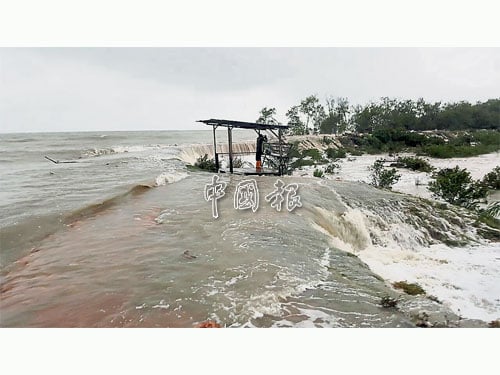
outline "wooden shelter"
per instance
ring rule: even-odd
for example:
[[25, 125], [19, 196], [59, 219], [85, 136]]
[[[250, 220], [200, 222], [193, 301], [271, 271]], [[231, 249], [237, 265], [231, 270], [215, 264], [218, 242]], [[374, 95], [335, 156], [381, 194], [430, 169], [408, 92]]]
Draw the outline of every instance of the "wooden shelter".
[[[291, 144], [286, 143], [284, 137], [284, 133], [289, 127], [285, 125], [277, 124], [268, 124], [216, 119], [211, 119], [207, 120], [199, 120], [197, 121], [213, 127], [214, 157], [217, 171], [223, 173], [227, 172], [231, 173], [249, 175], [282, 175], [288, 173], [289, 155]], [[264, 131], [268, 131], [276, 137], [277, 142], [268, 142], [264, 144], [265, 150], [263, 154], [264, 162], [264, 167], [259, 169], [255, 168], [233, 168], [233, 159], [235, 155], [244, 154], [249, 153], [237, 153], [233, 152], [232, 141], [232, 130], [235, 129], [252, 129], [259, 135]], [[228, 140], [228, 153], [217, 152], [216, 130], [219, 126], [227, 128]], [[229, 159], [229, 171], [220, 168], [219, 155], [228, 155]]]

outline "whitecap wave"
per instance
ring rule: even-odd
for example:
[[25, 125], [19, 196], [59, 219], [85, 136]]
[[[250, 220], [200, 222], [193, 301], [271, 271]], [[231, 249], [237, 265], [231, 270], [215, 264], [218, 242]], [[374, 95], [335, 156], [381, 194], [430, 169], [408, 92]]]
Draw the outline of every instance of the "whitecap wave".
[[[408, 201], [407, 206], [397, 202], [381, 202], [385, 204], [371, 207], [365, 201], [363, 207], [358, 206], [351, 201], [349, 205], [344, 201], [346, 211], [342, 213], [330, 211], [315, 206], [314, 218], [311, 224], [313, 228], [329, 237], [331, 245], [341, 250], [355, 254], [376, 273], [390, 282], [403, 281], [417, 283], [423, 287], [427, 294], [435, 296], [446, 306], [459, 316], [487, 321], [499, 319], [500, 305], [497, 297], [500, 292], [498, 281], [500, 276], [498, 265], [500, 247], [498, 243], [488, 241], [478, 235], [475, 228], [467, 222], [467, 216], [459, 209], [450, 209], [444, 214], [429, 204]], [[468, 243], [460, 245], [464, 241]]]
[[159, 175], [155, 178], [155, 186], [161, 186], [172, 183], [177, 182], [186, 178], [189, 175], [185, 172], [179, 172], [181, 171], [175, 172], [164, 172]]

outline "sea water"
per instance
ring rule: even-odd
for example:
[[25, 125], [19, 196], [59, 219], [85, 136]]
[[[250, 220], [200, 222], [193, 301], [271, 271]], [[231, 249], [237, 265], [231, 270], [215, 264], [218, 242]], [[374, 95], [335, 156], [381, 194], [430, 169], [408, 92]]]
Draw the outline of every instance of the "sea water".
[[[190, 132], [124, 132], [32, 134], [0, 135], [1, 273], [1, 326], [34, 327], [191, 327], [204, 320], [214, 320], [225, 327], [412, 327], [423, 310], [445, 324], [479, 325], [483, 323], [460, 318], [445, 306], [424, 296], [410, 297], [397, 292], [355, 254], [374, 247], [392, 249], [396, 246], [415, 253], [441, 243], [440, 236], [430, 229], [439, 224], [450, 239], [465, 235], [472, 243], [487, 246], [465, 219], [448, 219], [436, 209], [426, 223], [418, 221], [418, 212], [431, 211], [433, 205], [426, 205], [409, 196], [375, 189], [365, 183], [285, 176], [279, 179], [284, 185], [295, 184], [302, 205], [290, 210], [278, 210], [264, 198], [276, 189], [277, 177], [253, 176], [261, 200], [256, 211], [236, 209], [234, 197], [240, 183], [250, 178], [243, 176], [219, 174], [226, 187], [224, 196], [217, 200], [219, 218], [213, 218], [212, 202], [206, 200], [206, 185], [212, 181], [213, 174], [189, 169], [186, 164], [205, 154], [212, 155], [210, 130]], [[255, 135], [248, 131], [237, 138], [237, 150], [252, 151]], [[399, 309], [383, 308], [379, 302], [384, 295], [399, 299]], [[494, 301], [489, 308], [493, 317], [499, 310], [499, 303]], [[44, 156], [60, 162], [56, 165]]]

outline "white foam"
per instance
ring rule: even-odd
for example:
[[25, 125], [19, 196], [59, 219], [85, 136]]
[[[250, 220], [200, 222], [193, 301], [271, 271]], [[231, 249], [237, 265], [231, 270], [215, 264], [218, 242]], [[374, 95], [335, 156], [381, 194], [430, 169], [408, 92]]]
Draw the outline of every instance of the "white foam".
[[177, 182], [188, 177], [188, 174], [185, 172], [176, 171], [178, 172], [164, 172], [157, 176], [155, 180], [155, 186], [161, 186], [172, 183]]
[[163, 309], [169, 309], [170, 305], [168, 304], [164, 305], [162, 304], [158, 304], [151, 307], [154, 309], [158, 308]]
[[392, 282], [405, 280], [409, 282], [415, 282], [422, 286], [427, 294], [435, 296], [456, 313], [463, 317], [488, 321], [500, 319], [500, 244], [483, 245], [460, 248], [451, 248], [440, 244], [421, 248], [417, 251], [411, 251], [400, 248], [373, 246], [362, 251], [357, 254], [373, 271]]
[[[370, 217], [374, 213], [347, 208], [347, 213], [340, 215], [318, 209], [330, 225], [325, 225], [323, 221], [319, 223], [312, 223], [312, 227], [330, 236], [332, 245], [342, 250], [356, 254], [374, 272], [391, 282], [400, 281], [415, 282], [422, 286], [427, 294], [435, 296], [459, 316], [487, 321], [500, 319], [500, 244], [483, 242], [483, 244], [451, 248], [443, 244], [423, 246], [419, 238], [424, 233], [405, 223], [393, 223], [383, 222], [385, 229], [380, 229]], [[384, 220], [377, 215], [377, 220]], [[375, 245], [372, 238], [377, 240]]]
[[[178, 159], [184, 162], [194, 165], [198, 158], [206, 154], [210, 158], [214, 157], [213, 145], [203, 144], [191, 144], [193, 145], [182, 146], [178, 155]], [[246, 153], [250, 154], [254, 159], [255, 147], [255, 141], [249, 141], [243, 142], [233, 143], [232, 147], [232, 151], [237, 154]], [[217, 144], [217, 153], [228, 153], [228, 145], [224, 143], [222, 144]], [[237, 156], [245, 160], [247, 156], [243, 155], [239, 155]], [[221, 162], [224, 156], [220, 155], [220, 160]]]
[[[499, 165], [500, 153], [495, 152], [493, 153], [465, 158], [455, 158], [443, 159], [424, 157], [432, 166], [438, 169], [448, 168], [452, 168], [458, 165], [461, 168], [466, 168], [474, 179], [481, 179], [497, 165]], [[380, 154], [376, 155], [364, 155], [355, 157], [351, 162], [346, 159], [340, 159], [341, 168], [338, 174], [327, 176], [327, 178], [336, 179], [341, 179], [347, 181], [360, 181], [370, 183], [370, 172], [368, 168], [378, 159], [382, 159], [391, 160], [396, 158], [386, 154]], [[413, 195], [425, 198], [432, 198], [432, 193], [426, 188], [430, 180], [430, 174], [399, 168], [397, 173], [401, 175], [399, 181], [391, 188], [395, 191]], [[312, 176], [315, 167], [303, 170], [302, 172]], [[414, 156], [414, 154], [398, 154], [398, 156]]]

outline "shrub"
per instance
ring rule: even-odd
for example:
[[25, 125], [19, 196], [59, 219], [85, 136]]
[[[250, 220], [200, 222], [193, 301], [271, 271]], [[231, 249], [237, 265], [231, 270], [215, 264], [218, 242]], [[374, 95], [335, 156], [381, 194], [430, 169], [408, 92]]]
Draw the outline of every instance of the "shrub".
[[323, 171], [319, 169], [315, 169], [313, 173], [314, 178], [315, 177], [322, 178], [324, 174], [324, 172]]
[[499, 217], [500, 215], [500, 201], [496, 201], [496, 202], [491, 203], [484, 211], [485, 214], [490, 216], [493, 217]]
[[442, 145], [432, 145], [423, 147], [422, 150], [423, 154], [433, 157], [438, 158], [466, 157], [470, 157], [493, 152], [498, 151], [500, 146], [493, 144], [479, 144], [474, 146], [470, 145], [462, 145], [444, 144]]
[[[476, 224], [478, 222], [479, 222], [484, 224], [492, 228], [494, 228], [500, 230], [500, 220], [493, 216], [484, 212], [482, 212], [477, 218]], [[498, 235], [497, 233], [496, 238], [498, 241]]]
[[396, 168], [389, 169], [385, 169], [383, 165], [383, 160], [379, 159], [374, 162], [374, 163], [369, 169], [371, 172], [372, 185], [379, 188], [391, 189], [393, 184], [394, 184], [400, 179], [401, 175], [397, 174]]
[[473, 132], [471, 135], [472, 141], [479, 144], [487, 146], [495, 146], [493, 147], [497, 149], [496, 150], [500, 149], [500, 132], [497, 130], [480, 130], [482, 131]]
[[415, 283], [409, 283], [405, 281], [398, 281], [400, 282], [395, 282], [392, 284], [394, 288], [399, 289], [401, 289], [406, 293], [410, 295], [414, 295], [425, 294], [425, 292], [423, 288], [419, 285]]
[[325, 136], [323, 136], [322, 141], [323, 144], [328, 145], [332, 143], [333, 143], [333, 139], [329, 137]]
[[[500, 201], [497, 201], [488, 205], [485, 209], [481, 210], [480, 211], [475, 224], [479, 223], [479, 222], [484, 224], [492, 228], [500, 230]], [[498, 235], [495, 236], [498, 238]]]
[[214, 160], [210, 159], [209, 159], [207, 154], [205, 154], [205, 155], [198, 158], [194, 165], [196, 167], [200, 169], [209, 171], [213, 172], [217, 172], [217, 171]]
[[315, 161], [314, 160], [310, 160], [298, 159], [291, 164], [291, 166], [293, 169], [300, 168], [304, 166], [308, 166], [315, 165]]
[[354, 149], [356, 148], [352, 148], [348, 150], [348, 153], [352, 155], [353, 156], [359, 156], [363, 155], [363, 151], [362, 150]]
[[434, 169], [429, 163], [429, 162], [424, 159], [417, 157], [398, 157], [397, 161], [395, 166], [402, 168], [406, 168], [415, 171], [419, 171], [428, 173], [432, 171]]
[[433, 174], [434, 181], [430, 182], [428, 189], [433, 193], [435, 197], [441, 198], [451, 204], [468, 208], [475, 209], [480, 200], [486, 198], [487, 193], [487, 189], [481, 182], [472, 180], [469, 172], [465, 169], [461, 169], [457, 166], [454, 168], [447, 168], [439, 170], [438, 172]]
[[301, 158], [302, 156], [299, 150], [299, 142], [297, 141], [292, 144], [292, 145], [289, 152], [289, 157], [292, 158]]
[[326, 148], [326, 154], [329, 159], [345, 158], [346, 156], [346, 151], [343, 149]]
[[482, 181], [483, 185], [485, 185], [487, 188], [496, 190], [500, 190], [500, 166], [496, 166], [493, 170], [485, 175]]
[[243, 160], [241, 158], [237, 157], [233, 159], [233, 167], [236, 168], [242, 168], [243, 166]]
[[336, 163], [336, 159], [334, 162], [329, 163], [325, 169], [325, 173], [329, 174], [333, 174], [339, 172], [337, 171], [341, 168], [340, 164]]
[[383, 296], [380, 301], [380, 305], [385, 308], [396, 308], [397, 306], [398, 301], [395, 299], [389, 296]]
[[307, 149], [302, 152], [302, 156], [303, 158], [308, 157], [315, 161], [320, 161], [322, 158], [320, 151], [316, 149]]

